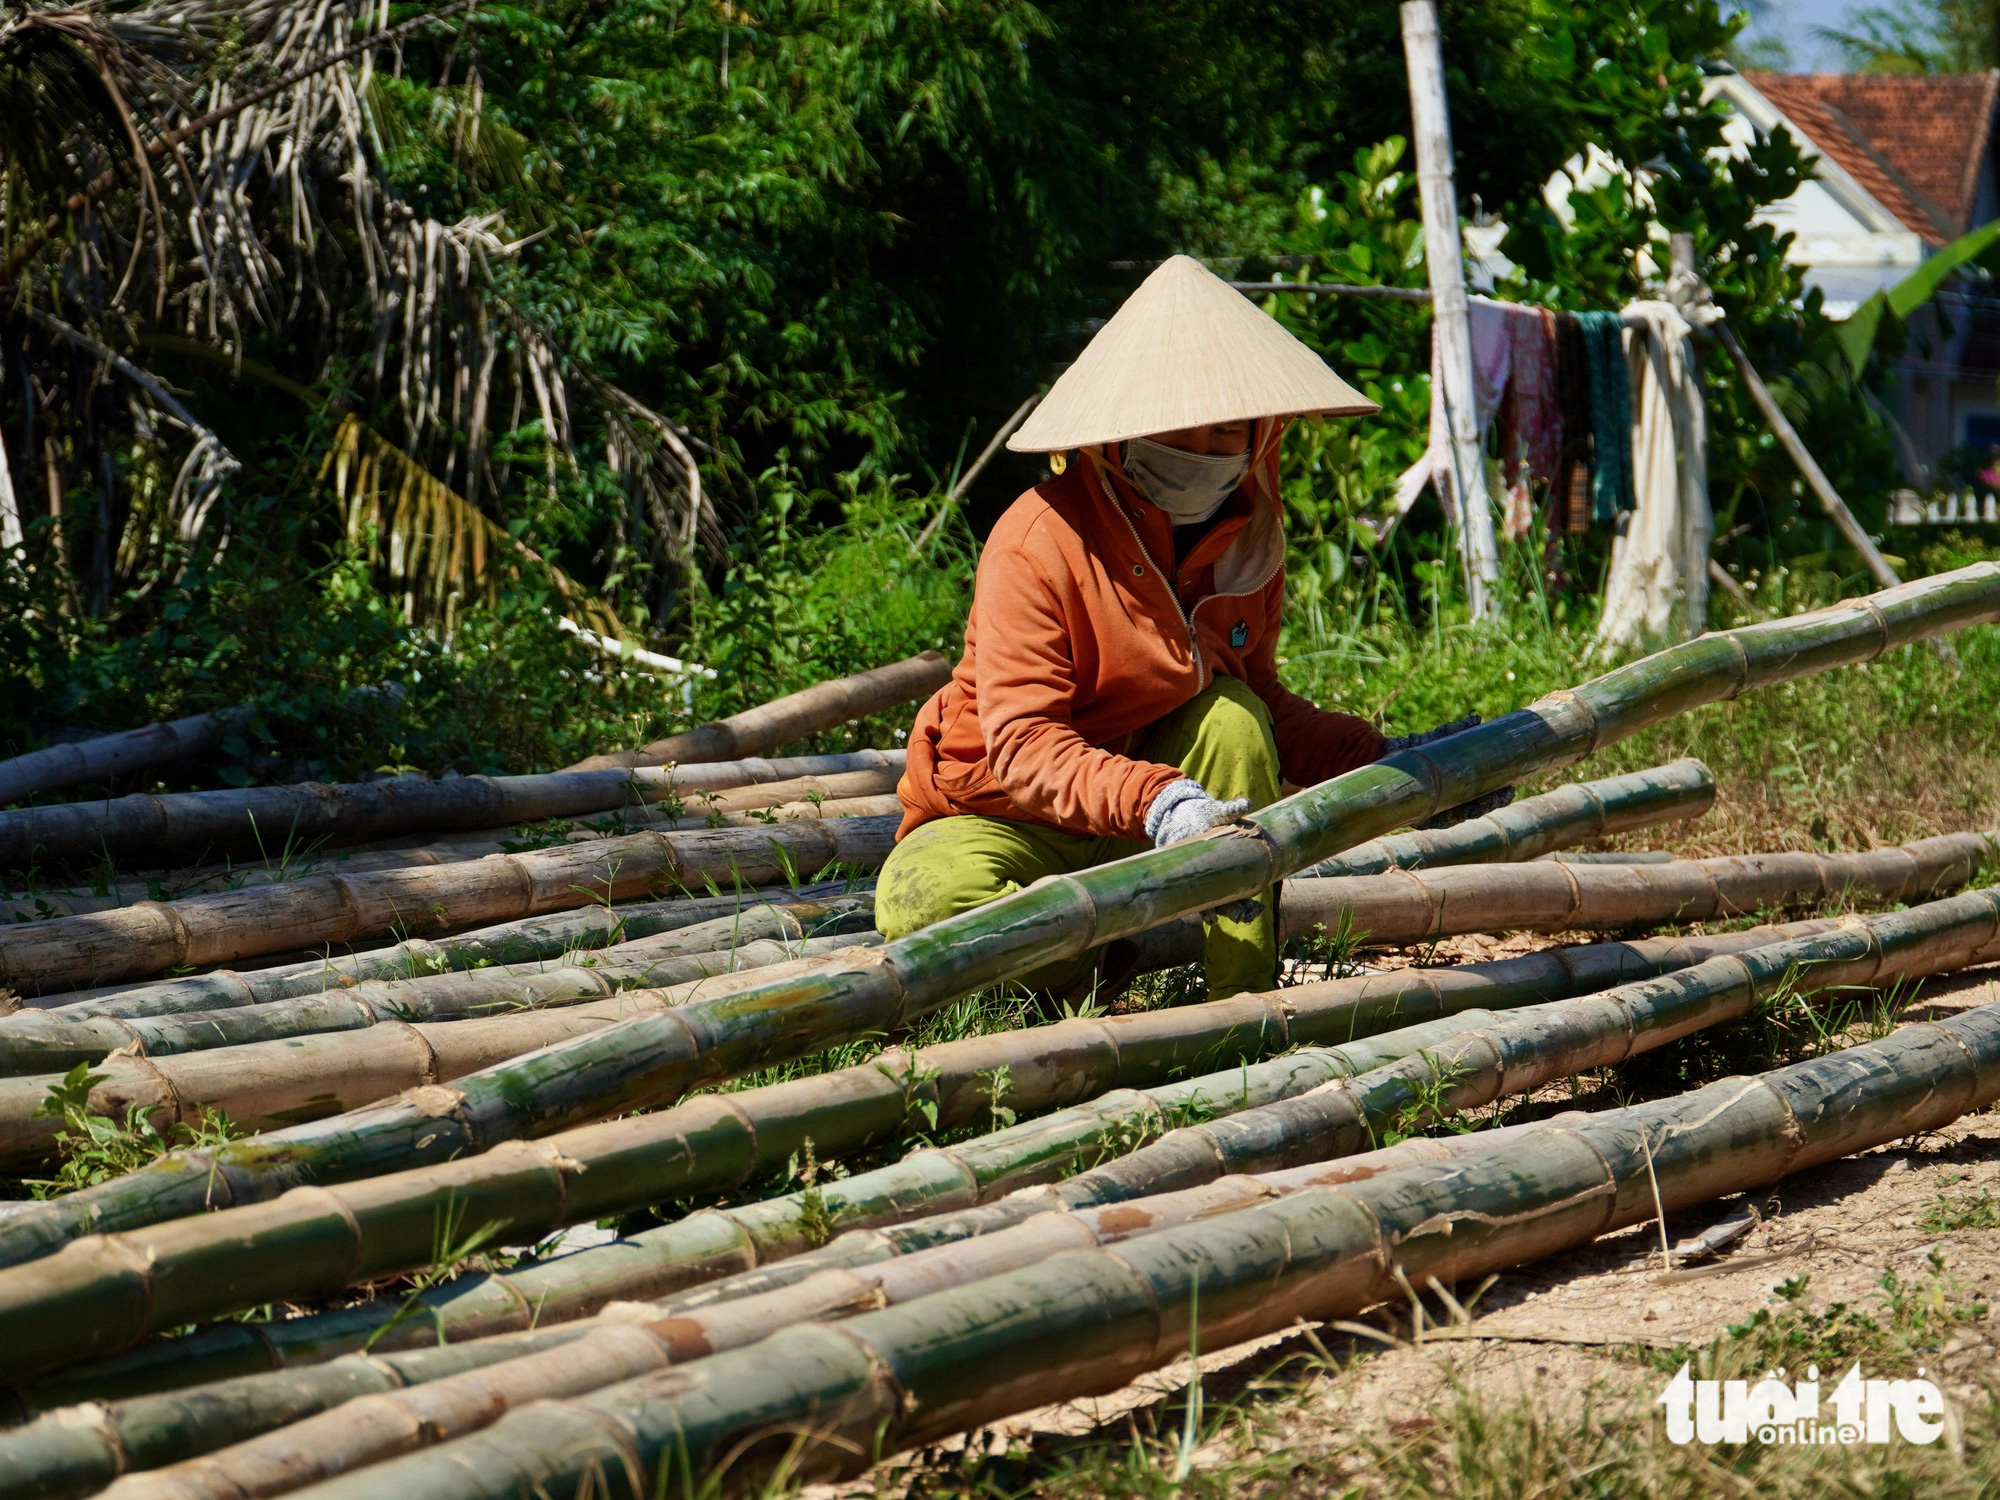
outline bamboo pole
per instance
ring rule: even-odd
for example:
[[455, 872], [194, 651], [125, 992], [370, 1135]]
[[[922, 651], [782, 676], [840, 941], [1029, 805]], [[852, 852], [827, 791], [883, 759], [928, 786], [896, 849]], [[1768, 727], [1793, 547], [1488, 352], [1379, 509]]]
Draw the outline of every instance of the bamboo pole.
[[1470, 730], [1343, 775], [1192, 840], [1046, 881], [876, 949], [867, 958], [628, 1021], [381, 1106], [204, 1152], [199, 1170], [185, 1153], [164, 1158], [145, 1173], [92, 1190], [86, 1204], [39, 1204], [0, 1220], [0, 1264], [48, 1251], [88, 1224], [119, 1226], [178, 1211], [186, 1173], [198, 1169], [205, 1184], [199, 1205], [270, 1197], [301, 1180], [322, 1182], [481, 1153], [506, 1140], [553, 1133], [581, 1120], [667, 1103], [718, 1079], [910, 1025], [953, 999], [1157, 925], [1175, 915], [1257, 898], [1286, 873], [1535, 773], [1553, 769], [1691, 708], [1840, 665], [1875, 659], [1889, 649], [2000, 617], [2000, 565], [1984, 562], [1821, 611], [1708, 635], [1682, 643]]
[[[757, 1342], [801, 1321], [838, 1319], [1039, 1263], [1062, 1250], [1119, 1241], [1260, 1203], [1332, 1176], [1355, 1181], [1372, 1172], [1320, 1173], [1282, 1184], [1261, 1175], [1367, 1151], [1391, 1122], [1412, 1130], [1436, 1119], [1412, 1113], [1434, 1081], [1449, 1077], [1449, 1109], [1471, 1108], [1584, 1071], [1614, 1065], [1707, 1026], [1737, 1018], [1779, 991], [1884, 983], [1965, 965], [2000, 952], [2000, 893], [1981, 892], [1853, 927], [1714, 959], [1675, 975], [1499, 1016], [1484, 1012], [1475, 1028], [1434, 1039], [1423, 1026], [1385, 1035], [1359, 1047], [1308, 1050], [1245, 1073], [1244, 1093], [1260, 1088], [1248, 1075], [1283, 1068], [1325, 1076], [1324, 1085], [1173, 1132], [1155, 1144], [1050, 1190], [1011, 1193], [993, 1213], [955, 1214], [864, 1250], [852, 1246], [738, 1286], [603, 1324], [557, 1350], [526, 1352], [414, 1391], [389, 1391], [162, 1471], [120, 1481], [110, 1500], [224, 1500], [280, 1494], [482, 1428], [525, 1401], [561, 1398], [631, 1377], [635, 1361], [650, 1369], [680, 1364]], [[993, 1175], [969, 1167], [961, 1192], [991, 1198]], [[1158, 1091], [1180, 1110], [1210, 1103], [1211, 1094]], [[1022, 1167], [1019, 1144], [987, 1155], [1013, 1171]], [[1230, 1099], [1226, 1074], [1209, 1084]], [[263, 1395], [257, 1382], [246, 1382], [244, 1395]], [[903, 1244], [916, 1252], [890, 1265]]]
[[[1226, 1174], [1356, 1150], [1355, 1120], [1381, 1126], [1409, 1103], [1396, 1087], [1416, 1075], [1386, 1059], [1413, 1059], [1425, 1075], [1439, 1065], [1430, 1048], [1445, 1043], [1461, 1063], [1480, 1046], [1513, 1048], [1545, 1075], [1524, 1083], [1510, 1071], [1504, 1085], [1513, 1093], [1563, 1073], [1599, 1065], [1622, 1044], [1624, 1056], [1742, 1011], [1745, 972], [1782, 985], [1796, 966], [1824, 963], [1812, 982], [1873, 982], [1979, 958], [2000, 933], [2000, 896], [1983, 894], [1956, 902], [1963, 910], [1878, 919], [1881, 937], [1850, 931], [1741, 949], [1741, 959], [1709, 960], [1671, 987], [1628, 984], [1595, 1000], [1535, 1006], [1505, 1018], [1476, 1011], [1473, 1031], [1410, 1027], [1357, 1046], [1305, 1050], [1259, 1066], [1147, 1091], [1144, 1112], [1127, 1103], [1090, 1114], [1096, 1133], [1078, 1129], [1080, 1111], [1009, 1129], [951, 1152], [920, 1152], [896, 1169], [838, 1183], [843, 1198], [812, 1201], [827, 1221], [903, 1225], [897, 1232], [853, 1231], [815, 1252], [800, 1224], [800, 1194], [742, 1211], [724, 1209], [768, 1263], [694, 1293], [655, 1303], [649, 1316], [627, 1306], [585, 1332], [589, 1344], [551, 1355], [548, 1320], [570, 1314], [524, 1285], [513, 1290], [538, 1315], [536, 1332], [464, 1341], [465, 1329], [453, 1328], [456, 1360], [434, 1367], [395, 1366], [396, 1378], [355, 1387], [349, 1376], [313, 1369], [239, 1378], [204, 1390], [56, 1415], [7, 1443], [19, 1482], [150, 1467], [202, 1447], [240, 1446], [119, 1489], [123, 1496], [267, 1495], [492, 1421], [508, 1403], [508, 1391], [538, 1398], [589, 1389], [627, 1375], [624, 1325], [639, 1317], [660, 1342], [659, 1359], [685, 1360], [758, 1338], [801, 1316], [840, 1316], [868, 1305], [869, 1276], [857, 1288], [854, 1272], [917, 1251], [886, 1284], [930, 1288], [1008, 1268], [1002, 1251], [1024, 1223], [1057, 1212], [1087, 1220], [1106, 1205], [1146, 1197], [1152, 1230], [1174, 1220], [1157, 1212], [1157, 1192], [1198, 1190]], [[1190, 1160], [1183, 1129], [1140, 1151], [1108, 1189], [1101, 1169], [1051, 1189], [1018, 1186], [1047, 1182], [1095, 1150], [1116, 1150], [1179, 1116], [1201, 1111], [1229, 1117], [1210, 1157]], [[442, 1378], [444, 1385], [420, 1396], [366, 1404], [256, 1444], [246, 1440], [354, 1396]], [[517, 1383], [499, 1392], [462, 1372], [530, 1355], [539, 1361], [512, 1367]], [[1361, 1106], [1334, 1131], [1325, 1128], [1328, 1097]], [[1487, 1057], [1485, 1080], [1457, 1085], [1480, 1104], [1499, 1082]], [[1566, 1044], [1547, 1056], [1524, 1043], [1554, 1036]], [[926, 1203], [954, 1202], [950, 1213], [913, 1220]], [[207, 1410], [198, 1438], [175, 1418]], [[980, 1247], [970, 1255], [949, 1248], [976, 1234]], [[944, 1283], [927, 1262], [946, 1257]], [[927, 1157], [951, 1167], [910, 1169]], [[1634, 1046], [1614, 1016], [1633, 1026]]]
[[414, 938], [379, 948], [246, 971], [219, 969], [196, 975], [83, 991], [57, 992], [28, 999], [25, 1003], [69, 1016], [136, 1017], [174, 1015], [260, 1004], [348, 989], [373, 981], [395, 981], [484, 967], [561, 959], [565, 954], [674, 931], [722, 917], [749, 916], [764, 907], [822, 900], [850, 893], [843, 882], [798, 887], [755, 887], [739, 893], [618, 906], [592, 905], [466, 931], [438, 941]]
[[248, 891], [232, 891], [0, 929], [0, 984], [28, 993], [142, 977], [179, 965], [198, 966], [426, 926], [439, 931], [718, 882], [744, 886], [813, 873], [834, 862], [876, 866], [893, 846], [897, 817], [821, 820], [795, 819], [757, 827], [638, 833], [442, 866], [316, 876]]
[[950, 679], [953, 664], [938, 652], [926, 651], [906, 660], [820, 684], [738, 714], [633, 750], [589, 757], [566, 769], [577, 772], [717, 761], [762, 754], [777, 746], [847, 721], [868, 717], [900, 703], [928, 697]]
[[[882, 940], [872, 932], [787, 941], [760, 938], [718, 951], [597, 966], [570, 965], [483, 983], [483, 974], [450, 976], [452, 995], [436, 995], [437, 981], [417, 981], [428, 993], [407, 1003], [409, 1015], [520, 1006], [497, 1014], [434, 1021], [392, 1018], [401, 1005], [393, 998], [375, 1008], [351, 995], [285, 1003], [316, 1019], [334, 1011], [359, 1029], [324, 1030], [155, 1057], [117, 1053], [94, 1066], [87, 1113], [120, 1121], [135, 1109], [163, 1132], [219, 1112], [243, 1130], [254, 1132], [339, 1114], [412, 1090], [438, 1086], [499, 1061], [644, 1015], [723, 995], [776, 974], [799, 973], [830, 956], [866, 950]], [[25, 1171], [54, 1156], [62, 1120], [39, 1112], [62, 1074], [0, 1077], [0, 1170]], [[189, 1042], [214, 1023], [179, 1017], [154, 1028], [173, 1041]], [[247, 1018], [242, 1010], [219, 1013], [227, 1021]]]
[[[1705, 922], [1850, 900], [1895, 903], [1934, 898], [1966, 883], [2000, 853], [2000, 832], [1944, 835], [1902, 846], [1849, 854], [1788, 853], [1613, 864], [1571, 864], [1558, 861], [1394, 871], [1378, 875], [1284, 881], [1278, 908], [1283, 937], [1344, 933], [1368, 947], [1406, 947], [1464, 933], [1610, 931], [1667, 923]], [[1202, 936], [1199, 921], [1185, 917], [1119, 944], [1120, 951], [1146, 969], [1200, 961]]]
[[[32, 1013], [0, 1018], [0, 1075], [57, 1073], [112, 1056], [90, 1108], [116, 1119], [135, 1103], [177, 1117], [167, 1100], [196, 1099], [247, 1127], [318, 1118], [382, 1096], [408, 1023], [461, 1021], [502, 1009], [572, 1005], [631, 989], [654, 988], [713, 971], [694, 958], [662, 968], [662, 959], [732, 946], [741, 939], [808, 937], [793, 916], [768, 908], [749, 924], [723, 918], [687, 933], [642, 940], [605, 950], [586, 967], [511, 966], [378, 986], [373, 990], [162, 1019]], [[1404, 947], [1463, 932], [1607, 930], [1671, 922], [1710, 921], [1849, 898], [1899, 902], [1933, 897], [1965, 883], [2000, 848], [2000, 835], [1959, 834], [1855, 855], [1779, 854], [1624, 867], [1486, 866], [1285, 882], [1280, 906], [1285, 935], [1349, 931], [1360, 942]], [[55, 1124], [31, 1118], [55, 1077], [0, 1078], [0, 1164], [38, 1160]], [[617, 1008], [603, 1006], [482, 1028], [481, 1056], [497, 1060], [505, 1036], [518, 1054], [594, 1027]], [[1185, 920], [1137, 940], [1142, 967], [1194, 956], [1200, 929]], [[865, 931], [871, 920], [872, 896], [845, 899], [831, 931]], [[402, 1065], [416, 1070], [408, 1086], [445, 1081], [466, 1069], [441, 1071], [419, 1051]], [[213, 1050], [218, 1054], [186, 1065], [157, 1062], [170, 1055]], [[424, 1034], [434, 1053], [449, 1037]]]
[[[352, 873], [427, 864], [455, 863], [505, 851], [503, 843], [519, 838], [516, 828], [474, 830], [430, 844], [388, 848], [315, 851], [291, 858], [156, 871], [144, 879], [122, 879], [94, 889], [39, 889], [0, 898], [0, 920], [25, 920], [111, 909], [153, 899], [168, 899], [293, 880], [312, 873]], [[883, 766], [822, 776], [805, 776], [714, 792], [693, 788], [654, 804], [619, 811], [616, 825], [575, 820], [567, 837], [572, 842], [642, 828], [678, 829], [766, 824], [773, 818], [885, 815], [901, 811], [893, 799], [901, 772], [900, 761]]]
[[1770, 428], [1844, 538], [1860, 556], [1871, 578], [1882, 588], [1893, 588], [1900, 580], [1802, 442], [1726, 322], [1719, 319], [1711, 327], [1731, 357], [1745, 385]]
[[0, 869], [112, 858], [158, 861], [163, 855], [289, 857], [335, 842], [353, 845], [420, 830], [463, 829], [503, 831], [528, 822], [605, 813], [698, 790], [724, 790], [752, 783], [901, 765], [902, 752], [865, 751], [843, 756], [803, 757], [788, 761], [733, 760], [715, 765], [581, 771], [506, 777], [466, 776], [439, 780], [411, 777], [361, 784], [283, 786], [125, 797], [0, 811]]
[[[602, 948], [569, 950], [552, 962], [504, 965], [438, 975], [368, 982], [336, 992], [205, 1012], [166, 1016], [26, 1012], [0, 1017], [0, 1075], [66, 1072], [78, 1063], [97, 1064], [114, 1053], [129, 1053], [132, 1064], [182, 1053], [230, 1048], [399, 1023], [450, 1022], [604, 997], [623, 989], [664, 987], [719, 971], [722, 958], [752, 942], [797, 942], [842, 934], [872, 934], [873, 893], [777, 906], [761, 906], [657, 935], [634, 938]], [[258, 1053], [237, 1052], [223, 1065], [255, 1072]], [[9, 1114], [8, 1087], [0, 1084], [0, 1121]]]
[[1499, 615], [1497, 546], [1476, 408], [1472, 350], [1438, 13], [1434, 0], [1405, 0], [1399, 8], [1408, 76], [1427, 269], [1431, 292], [1440, 387], [1431, 398], [1443, 403], [1468, 609], [1474, 621]]
[[248, 721], [251, 711], [243, 707], [147, 725], [139, 729], [101, 735], [79, 742], [54, 745], [0, 762], [0, 808], [51, 792], [197, 756], [217, 748], [228, 734]]
[[[1082, 1019], [881, 1056], [854, 1067], [558, 1134], [546, 1141], [343, 1186], [314, 1187], [209, 1215], [74, 1243], [52, 1259], [0, 1270], [0, 1341], [20, 1374], [131, 1345], [154, 1328], [216, 1316], [254, 1300], [302, 1300], [424, 1262], [441, 1215], [473, 1219], [512, 1239], [536, 1239], [562, 1226], [754, 1180], [782, 1167], [811, 1139], [822, 1161], [915, 1128], [940, 1133], [992, 1118], [992, 1079], [1006, 1071], [1006, 1105], [1024, 1116], [1058, 1106], [1058, 1113], [1017, 1128], [996, 1150], [1025, 1149], [1024, 1161], [984, 1174], [995, 1188], [1121, 1142], [1128, 1147], [1197, 1095], [1211, 1108], [1252, 1107], [1284, 1087], [1309, 1087], [1320, 1075], [1279, 1067], [1249, 1090], [1243, 1068], [1296, 1047], [1337, 1046], [1377, 1032], [1588, 993], [1770, 943], [1832, 930], [1823, 920], [1743, 933], [1554, 949], [1492, 964], [1358, 976], [1159, 1012]], [[479, 1337], [586, 1315], [614, 1299], [653, 1297], [797, 1251], [796, 1236], [754, 1234], [768, 1210], [752, 1206], [741, 1217], [704, 1213], [607, 1247], [488, 1277], [464, 1277], [420, 1299], [422, 1315], [403, 1322], [385, 1346]], [[381, 1338], [387, 1307], [365, 1304], [264, 1325], [229, 1325], [78, 1369], [17, 1398], [34, 1409], [329, 1358]], [[902, 1217], [938, 1206], [937, 1193], [968, 1193], [966, 1168], [927, 1156], [932, 1192], [915, 1194], [905, 1166], [822, 1186], [827, 1229], [866, 1223], [881, 1204]], [[190, 1153], [155, 1178], [151, 1210], [199, 1214], [229, 1187], [210, 1154]], [[50, 1247], [83, 1229], [116, 1229], [88, 1190], [27, 1209], [5, 1229]], [[1194, 1073], [1179, 1093], [1135, 1095]]]
[[1566, 785], [1443, 829], [1409, 831], [1370, 841], [1302, 871], [1295, 878], [1361, 876], [1458, 864], [1518, 862], [1537, 859], [1569, 845], [1661, 823], [1701, 817], [1713, 806], [1715, 791], [1712, 775], [1702, 761], [1687, 758], [1636, 773]]
[[[315, 1500], [421, 1493], [429, 1500], [501, 1500], [522, 1493], [673, 1493], [706, 1477], [729, 1454], [731, 1486], [753, 1483], [784, 1455], [796, 1480], [852, 1474], [881, 1457], [1047, 1403], [1109, 1392], [1186, 1354], [1198, 1305], [1203, 1346], [1226, 1346], [1403, 1296], [1403, 1289], [1504, 1268], [1730, 1191], [1763, 1186], [1791, 1173], [1954, 1120], [2000, 1096], [2000, 1007], [1988, 1007], [1757, 1077], [1730, 1079], [1678, 1097], [1544, 1125], [1448, 1160], [1270, 1196], [1264, 1202], [1098, 1247], [1057, 1250], [1025, 1267], [835, 1323], [801, 1322], [756, 1343], [573, 1398], [523, 1404], [484, 1431], [298, 1492]], [[758, 1449], [753, 1440], [775, 1431], [786, 1440]]]

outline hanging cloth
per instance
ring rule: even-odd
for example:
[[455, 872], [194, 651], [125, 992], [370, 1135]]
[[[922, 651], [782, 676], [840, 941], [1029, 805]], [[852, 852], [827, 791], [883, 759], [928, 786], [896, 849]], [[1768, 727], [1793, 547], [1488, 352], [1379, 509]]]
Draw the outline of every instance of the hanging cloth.
[[1556, 346], [1556, 377], [1562, 427], [1558, 493], [1561, 499], [1560, 527], [1569, 534], [1586, 534], [1591, 527], [1592, 419], [1585, 337], [1576, 314], [1566, 313], [1551, 314]]
[[1510, 351], [1510, 375], [1499, 409], [1503, 477], [1507, 488], [1503, 531], [1510, 540], [1523, 540], [1533, 525], [1535, 485], [1551, 491], [1557, 482], [1562, 436], [1562, 413], [1556, 382], [1556, 356], [1551, 315], [1538, 308], [1509, 307], [1506, 318]]
[[[1625, 308], [1625, 366], [1634, 416], [1628, 436], [1635, 507], [1624, 533], [1615, 539], [1595, 647], [1601, 653], [1704, 632], [1711, 523], [1707, 483], [1705, 415], [1689, 325], [1672, 303], [1645, 300]], [[1601, 459], [1605, 432], [1597, 429]]]
[[[1428, 439], [1424, 454], [1400, 477], [1396, 485], [1394, 513], [1379, 527], [1379, 535], [1385, 539], [1414, 505], [1428, 484], [1435, 490], [1448, 521], [1456, 523], [1458, 512], [1452, 478], [1451, 440], [1447, 425], [1439, 349], [1433, 324], [1431, 356], [1431, 403]], [[1490, 426], [1509, 383], [1514, 347], [1510, 328], [1511, 314], [1530, 310], [1476, 297], [1469, 299], [1468, 310], [1474, 380], [1475, 415], [1482, 438]]]
[[1593, 519], [1600, 524], [1612, 524], [1620, 513], [1634, 509], [1635, 502], [1632, 475], [1633, 460], [1629, 437], [1632, 421], [1632, 391], [1621, 336], [1621, 315], [1614, 312], [1585, 312], [1577, 315], [1584, 342], [1594, 444]]

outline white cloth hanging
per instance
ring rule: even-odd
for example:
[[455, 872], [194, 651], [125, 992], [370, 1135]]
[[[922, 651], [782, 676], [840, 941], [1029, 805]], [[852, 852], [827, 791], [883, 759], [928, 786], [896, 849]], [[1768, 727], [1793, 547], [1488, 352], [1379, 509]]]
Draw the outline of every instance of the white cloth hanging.
[[[1427, 484], [1433, 486], [1448, 521], [1456, 522], [1457, 510], [1452, 480], [1451, 440], [1447, 425], [1438, 347], [1434, 331], [1431, 355], [1431, 403], [1428, 442], [1424, 454], [1397, 480], [1393, 513], [1378, 530], [1385, 538], [1416, 503]], [[1489, 428], [1507, 386], [1511, 364], [1511, 344], [1507, 322], [1509, 305], [1475, 297], [1468, 299], [1468, 320], [1473, 359], [1475, 412], [1479, 433], [1483, 436]]]
[[1705, 632], [1711, 520], [1708, 493], [1705, 414], [1689, 324], [1674, 304], [1643, 300], [1624, 308], [1624, 343], [1633, 394], [1633, 457], [1635, 506], [1624, 534], [1615, 538], [1601, 616], [1593, 648], [1598, 655]]

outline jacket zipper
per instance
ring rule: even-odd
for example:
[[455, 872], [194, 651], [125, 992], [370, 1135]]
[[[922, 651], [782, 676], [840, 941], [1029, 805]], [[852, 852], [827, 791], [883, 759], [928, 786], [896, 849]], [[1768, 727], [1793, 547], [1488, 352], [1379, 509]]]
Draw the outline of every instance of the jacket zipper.
[[1134, 524], [1124, 504], [1113, 495], [1113, 502], [1131, 534], [1136, 545], [1148, 564], [1165, 585], [1186, 630], [1198, 681], [1204, 680], [1203, 662], [1191, 611], [1181, 606], [1173, 581], [1157, 563]]

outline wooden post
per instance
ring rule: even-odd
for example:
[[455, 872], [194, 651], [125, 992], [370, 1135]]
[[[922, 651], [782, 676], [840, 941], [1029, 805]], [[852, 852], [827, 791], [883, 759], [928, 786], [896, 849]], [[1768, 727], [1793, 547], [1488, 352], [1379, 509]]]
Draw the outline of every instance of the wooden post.
[[1726, 322], [1718, 321], [1714, 328], [1719, 341], [1729, 353], [1753, 399], [1776, 436], [1845, 539], [1857, 551], [1878, 587], [1889, 588], [1901, 582], [1898, 575], [1888, 564], [1815, 461], [1757, 373]]
[[[1683, 457], [1683, 472], [1690, 457], [1701, 462], [1703, 503], [1698, 507], [1682, 504], [1682, 556], [1687, 560], [1686, 575], [1682, 581], [1686, 633], [1690, 638], [1706, 633], [1709, 623], [1709, 590], [1713, 525], [1711, 510], [1706, 502], [1707, 442], [1706, 403], [1702, 394], [1699, 357], [1692, 339], [1688, 341], [1686, 354], [1695, 364], [1692, 374], [1696, 398], [1690, 405], [1687, 443], [1693, 454]], [[1700, 287], [1692, 233], [1673, 233], [1670, 238], [1672, 263], [1672, 283], [1692, 290]]]
[[1497, 548], [1478, 427], [1468, 310], [1438, 18], [1434, 0], [1404, 0], [1400, 12], [1409, 81], [1428, 274], [1433, 297], [1434, 327], [1442, 389], [1432, 392], [1433, 401], [1442, 401], [1450, 440], [1452, 482], [1459, 509], [1461, 553], [1470, 612], [1475, 619], [1497, 616]]

